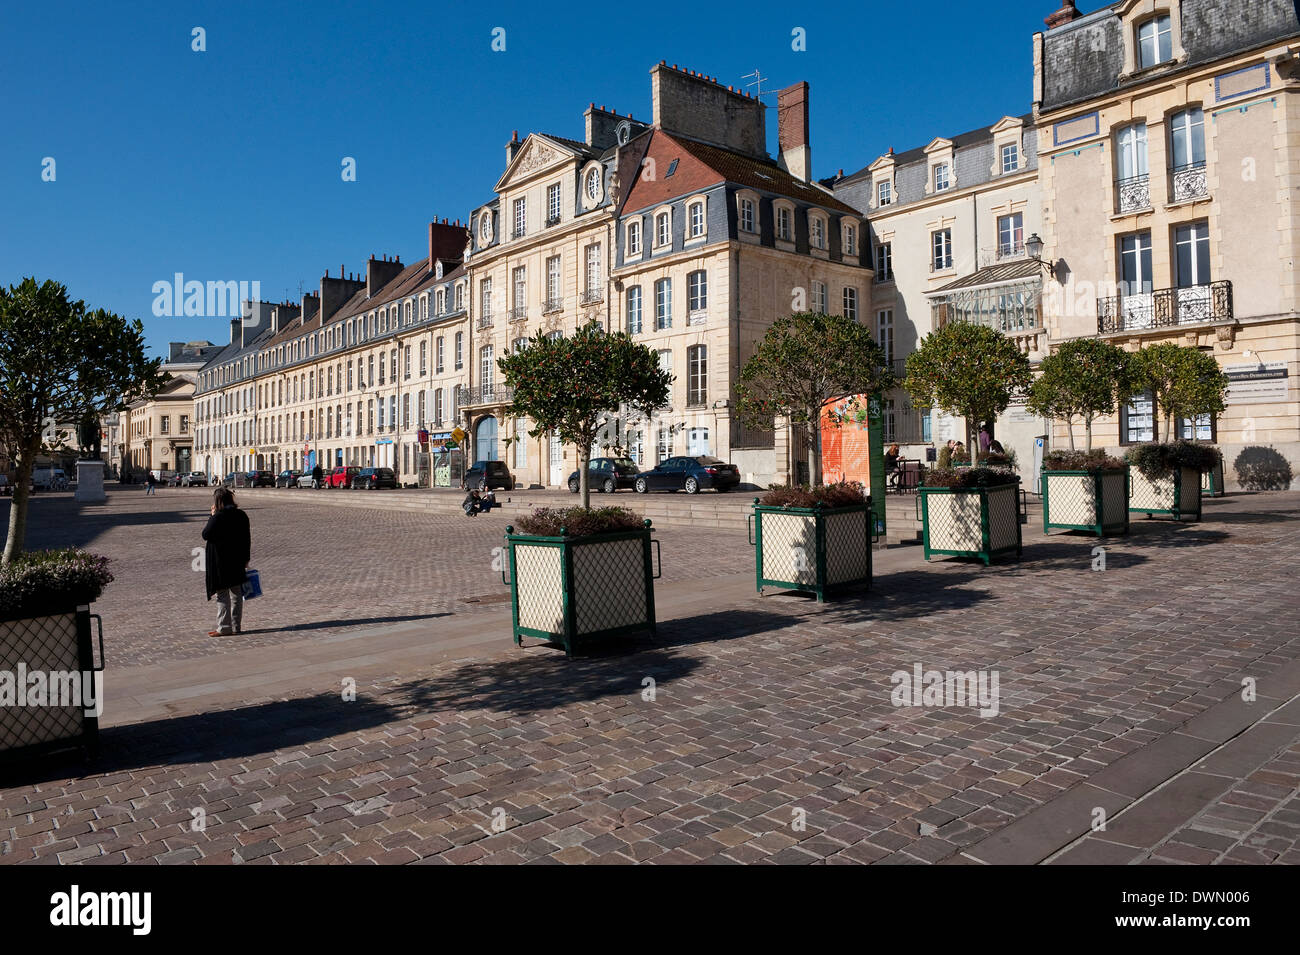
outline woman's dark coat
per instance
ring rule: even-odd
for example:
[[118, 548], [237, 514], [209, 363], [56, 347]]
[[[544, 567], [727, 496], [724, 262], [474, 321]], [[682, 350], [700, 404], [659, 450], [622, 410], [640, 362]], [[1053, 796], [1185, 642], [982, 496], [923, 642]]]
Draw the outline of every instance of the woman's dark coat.
[[207, 541], [205, 554], [207, 595], [209, 599], [219, 591], [241, 586], [246, 580], [246, 568], [251, 559], [251, 535], [250, 524], [246, 513], [237, 507], [226, 507], [210, 517], [202, 533], [203, 539]]

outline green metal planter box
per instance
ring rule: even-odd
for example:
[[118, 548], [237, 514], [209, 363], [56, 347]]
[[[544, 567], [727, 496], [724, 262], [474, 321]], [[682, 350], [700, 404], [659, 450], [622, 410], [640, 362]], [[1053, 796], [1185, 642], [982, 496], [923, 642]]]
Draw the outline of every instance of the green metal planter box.
[[[102, 620], [85, 605], [38, 617], [0, 621], [0, 673], [6, 674], [0, 685], [0, 762], [22, 761], [54, 751], [79, 748], [90, 758], [98, 753], [98, 719], [102, 706], [103, 637]], [[90, 621], [97, 621], [100, 664], [95, 662]]]
[[750, 542], [755, 548], [757, 589], [760, 595], [769, 586], [815, 594], [819, 602], [824, 602], [827, 592], [857, 587], [869, 589], [871, 584], [874, 514], [870, 497], [864, 504], [833, 508], [770, 507], [761, 505], [756, 497], [750, 527]]
[[1202, 515], [1201, 474], [1196, 468], [1184, 467], [1168, 475], [1153, 479], [1147, 477], [1137, 468], [1129, 468], [1128, 510], [1132, 513], [1144, 513], [1149, 518], [1155, 515], [1170, 516], [1177, 520], [1200, 521]]
[[[513, 637], [518, 646], [526, 636], [562, 646], [570, 657], [578, 644], [597, 639], [646, 631], [656, 634], [653, 581], [661, 575], [655, 572], [650, 548], [660, 543], [651, 539], [651, 521], [644, 521], [643, 529], [579, 537], [521, 535], [510, 525], [506, 532], [507, 561], [502, 568], [503, 580], [511, 586]], [[504, 580], [508, 565], [510, 579]]]
[[920, 487], [918, 495], [918, 506], [923, 527], [923, 548], [926, 561], [936, 554], [979, 558], [987, 565], [997, 556], [1014, 551], [1018, 558], [1022, 552], [1020, 513], [1020, 484], [1018, 479], [1013, 483], [984, 488], [938, 488]]
[[1041, 478], [1044, 532], [1048, 532], [1051, 528], [1085, 530], [1101, 536], [1127, 533], [1129, 529], [1127, 467], [1121, 469], [1099, 470], [1073, 470], [1043, 471]]
[[1202, 473], [1201, 487], [1203, 496], [1215, 497], [1224, 496], [1226, 493], [1224, 481], [1224, 464], [1221, 456], [1215, 467], [1208, 471]]

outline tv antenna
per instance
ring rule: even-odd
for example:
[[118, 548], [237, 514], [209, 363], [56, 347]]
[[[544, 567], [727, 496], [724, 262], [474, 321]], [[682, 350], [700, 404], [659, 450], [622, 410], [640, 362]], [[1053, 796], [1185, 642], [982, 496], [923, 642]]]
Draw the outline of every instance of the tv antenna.
[[756, 97], [761, 99], [764, 94], [762, 85], [767, 78], [762, 76], [757, 67], [752, 73], [743, 75], [744, 79], [754, 78], [754, 82], [748, 83], [746, 87], [756, 87]]

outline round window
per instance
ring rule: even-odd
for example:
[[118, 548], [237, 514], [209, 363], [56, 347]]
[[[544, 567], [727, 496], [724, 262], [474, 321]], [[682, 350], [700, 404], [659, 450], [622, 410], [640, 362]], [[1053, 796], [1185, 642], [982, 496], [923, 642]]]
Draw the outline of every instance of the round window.
[[601, 171], [597, 168], [592, 168], [587, 172], [586, 179], [586, 191], [589, 199], [594, 202], [600, 200], [601, 186]]

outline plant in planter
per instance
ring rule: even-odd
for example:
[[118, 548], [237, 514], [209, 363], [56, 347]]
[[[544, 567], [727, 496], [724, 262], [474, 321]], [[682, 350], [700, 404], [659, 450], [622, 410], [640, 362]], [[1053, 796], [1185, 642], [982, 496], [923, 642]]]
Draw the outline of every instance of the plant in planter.
[[503, 579], [508, 565], [512, 599], [513, 639], [518, 646], [526, 636], [561, 645], [570, 657], [576, 644], [594, 639], [642, 631], [656, 632], [653, 581], [659, 575], [653, 572], [651, 525], [623, 507], [591, 509], [577, 507], [565, 509], [540, 508], [506, 528], [506, 563], [502, 568]]
[[951, 321], [927, 336], [907, 359], [905, 387], [917, 407], [936, 407], [948, 414], [965, 417], [967, 432], [966, 449], [978, 449], [977, 430], [980, 421], [992, 421], [1009, 406], [1012, 396], [1029, 388], [1033, 377], [1029, 360], [1016, 343], [995, 329], [971, 322]]
[[995, 556], [1013, 551], [1019, 556], [1022, 551], [1020, 516], [1020, 478], [1013, 472], [1004, 468], [976, 467], [957, 470], [935, 469], [927, 472], [919, 489], [917, 504], [923, 526], [924, 557], [927, 561], [935, 554], [978, 558], [988, 565]]
[[1041, 483], [1045, 532], [1052, 528], [1084, 530], [1103, 536], [1110, 534], [1127, 533], [1129, 525], [1127, 472], [1128, 468], [1124, 461], [1110, 456], [1100, 449], [1083, 451], [1053, 451], [1044, 456]]
[[864, 325], [850, 318], [803, 312], [777, 319], [769, 328], [740, 373], [736, 389], [736, 414], [754, 428], [772, 428], [774, 417], [783, 417], [794, 427], [802, 428], [808, 439], [808, 472], [811, 486], [821, 484], [822, 457], [821, 410], [834, 400], [874, 394], [892, 386], [895, 378], [888, 369], [885, 355]]
[[[102, 701], [97, 673], [103, 669], [102, 622], [99, 627], [100, 665], [95, 664], [91, 633], [91, 620], [100, 621], [88, 608], [114, 578], [107, 568], [108, 559], [75, 549], [21, 554], [0, 568], [0, 708], [6, 715], [0, 723], [0, 759], [21, 758], [76, 745], [93, 754], [97, 743], [99, 705]], [[30, 680], [40, 673], [39, 684]]]
[[1219, 457], [1217, 449], [1187, 441], [1148, 443], [1129, 449], [1125, 456], [1130, 466], [1128, 505], [1130, 512], [1144, 513], [1149, 517], [1159, 514], [1171, 516], [1177, 521], [1188, 518], [1199, 521], [1201, 517], [1201, 474], [1215, 466]]
[[817, 487], [781, 486], [773, 488], [761, 498], [755, 498], [750, 543], [756, 547], [757, 591], [762, 594], [766, 585], [814, 594], [821, 603], [828, 591], [857, 586], [871, 587], [871, 550], [873, 522], [871, 501], [860, 482], [842, 482]]
[[1214, 466], [1204, 472], [1202, 476], [1202, 495], [1212, 497], [1218, 497], [1226, 494], [1225, 483], [1225, 464], [1222, 451], [1216, 448], [1215, 451], [1217, 460]]
[[1031, 414], [1050, 419], [1063, 419], [1066, 423], [1070, 451], [1075, 450], [1074, 421], [1081, 418], [1085, 429], [1085, 450], [1091, 450], [1093, 422], [1098, 416], [1115, 414], [1120, 403], [1134, 393], [1138, 377], [1132, 356], [1114, 344], [1100, 339], [1083, 338], [1068, 341], [1041, 362], [1039, 376], [1031, 386], [1026, 407]]

